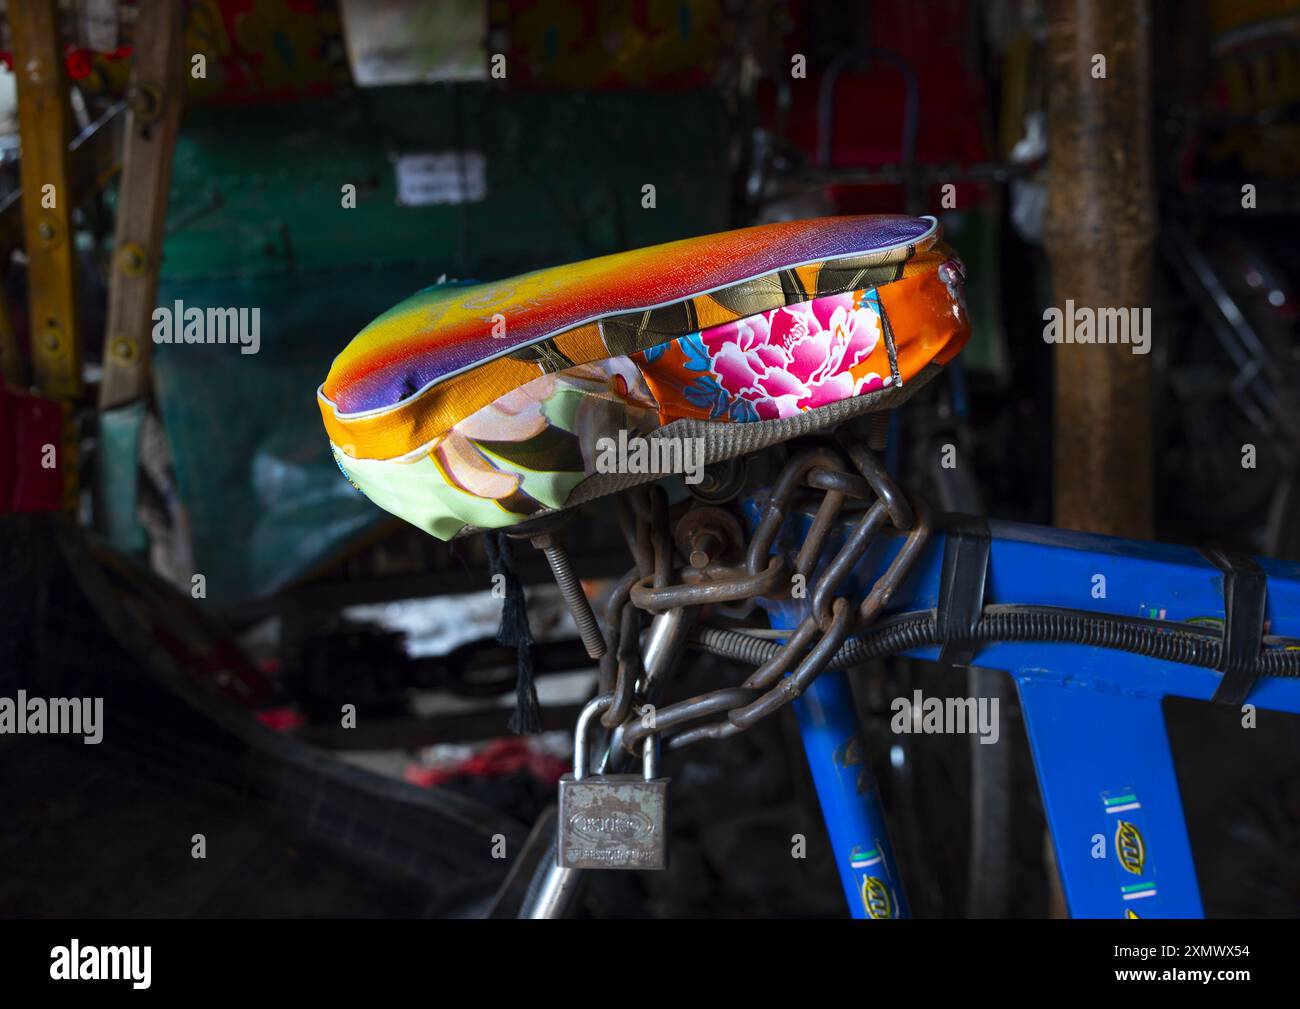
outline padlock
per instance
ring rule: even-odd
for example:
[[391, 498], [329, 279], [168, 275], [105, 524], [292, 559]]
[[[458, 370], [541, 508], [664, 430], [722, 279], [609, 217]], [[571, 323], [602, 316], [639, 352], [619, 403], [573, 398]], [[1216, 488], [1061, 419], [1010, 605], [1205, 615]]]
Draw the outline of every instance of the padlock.
[[574, 770], [559, 781], [557, 865], [563, 868], [660, 870], [667, 867], [667, 778], [657, 778], [657, 737], [653, 734], [644, 739], [642, 774], [604, 774], [588, 772], [587, 734], [590, 721], [609, 706], [613, 695], [605, 694], [588, 703], [580, 714], [575, 731]]

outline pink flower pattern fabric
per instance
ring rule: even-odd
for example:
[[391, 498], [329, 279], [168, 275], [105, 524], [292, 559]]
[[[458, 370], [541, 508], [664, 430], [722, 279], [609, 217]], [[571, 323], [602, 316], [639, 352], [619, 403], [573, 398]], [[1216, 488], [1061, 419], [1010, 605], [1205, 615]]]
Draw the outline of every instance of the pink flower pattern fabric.
[[760, 420], [795, 416], [802, 412], [887, 386], [890, 380], [872, 371], [855, 379], [850, 371], [869, 357], [883, 335], [873, 291], [848, 293], [792, 305], [704, 330], [698, 336], [708, 359], [708, 367], [728, 395], [750, 403]]

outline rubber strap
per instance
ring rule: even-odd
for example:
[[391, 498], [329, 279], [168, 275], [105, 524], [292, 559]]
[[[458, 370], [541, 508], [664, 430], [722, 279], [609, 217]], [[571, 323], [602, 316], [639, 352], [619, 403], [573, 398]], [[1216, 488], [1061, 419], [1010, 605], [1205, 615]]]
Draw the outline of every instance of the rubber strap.
[[975, 639], [975, 628], [983, 610], [991, 537], [986, 517], [950, 513], [941, 517], [938, 524], [946, 533], [936, 617], [936, 632], [941, 645], [938, 661], [956, 666], [970, 666], [979, 647]]
[[1253, 557], [1232, 551], [1205, 548], [1201, 553], [1223, 573], [1224, 621], [1224, 642], [1218, 669], [1224, 674], [1211, 700], [1236, 707], [1243, 704], [1251, 691], [1258, 676], [1258, 662], [1263, 646], [1263, 631], [1267, 594], [1267, 577]]

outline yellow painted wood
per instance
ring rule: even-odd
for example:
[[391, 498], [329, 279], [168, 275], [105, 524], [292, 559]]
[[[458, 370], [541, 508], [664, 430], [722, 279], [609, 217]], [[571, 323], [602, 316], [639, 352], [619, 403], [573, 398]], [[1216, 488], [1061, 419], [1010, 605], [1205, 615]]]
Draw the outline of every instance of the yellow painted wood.
[[28, 258], [29, 300], [33, 366], [37, 389], [62, 400], [75, 400], [83, 394], [80, 320], [77, 311], [71, 214], [73, 203], [67, 156], [71, 118], [56, 0], [26, 0], [8, 5], [17, 89], [21, 154], [21, 178], [25, 242]]

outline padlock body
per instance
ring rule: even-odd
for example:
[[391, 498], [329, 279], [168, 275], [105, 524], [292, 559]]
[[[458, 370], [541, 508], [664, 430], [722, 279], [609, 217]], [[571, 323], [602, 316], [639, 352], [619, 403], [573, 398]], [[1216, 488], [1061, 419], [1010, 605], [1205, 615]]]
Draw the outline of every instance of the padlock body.
[[626, 869], [659, 870], [667, 867], [667, 778], [647, 780], [634, 774], [588, 775], [577, 781], [567, 773], [559, 782], [557, 863], [560, 867], [590, 869]]

